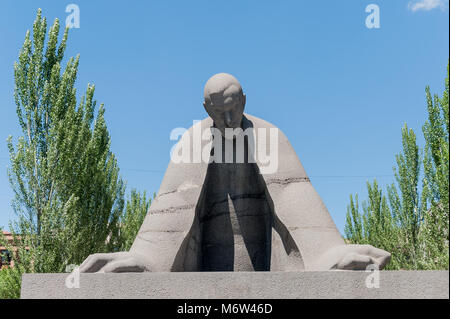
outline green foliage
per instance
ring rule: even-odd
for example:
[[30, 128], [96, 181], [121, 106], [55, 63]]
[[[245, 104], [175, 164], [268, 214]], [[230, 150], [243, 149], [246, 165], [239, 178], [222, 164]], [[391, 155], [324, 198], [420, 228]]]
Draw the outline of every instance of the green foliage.
[[424, 225], [421, 234], [421, 238], [423, 242], [423, 259], [424, 267], [435, 269], [448, 268], [449, 256], [449, 147], [449, 70], [447, 66], [447, 77], [445, 81], [445, 90], [441, 99], [436, 95], [432, 98], [429, 87], [426, 88], [428, 119], [423, 128], [426, 144], [424, 152], [424, 197], [428, 204], [428, 209], [424, 215]]
[[127, 201], [126, 208], [124, 213], [121, 217], [120, 224], [120, 243], [118, 246], [118, 251], [125, 251], [129, 250], [133, 242], [136, 237], [139, 230], [150, 206], [151, 202], [150, 198], [147, 199], [147, 196], [145, 190], [142, 194], [133, 189], [131, 192], [130, 198]]
[[[447, 66], [447, 77], [445, 81], [445, 89], [442, 99], [435, 95], [432, 99], [429, 87], [426, 88], [428, 118], [423, 127], [426, 144], [421, 156], [414, 131], [405, 125], [402, 129], [402, 153], [396, 155], [396, 166], [394, 170], [396, 182], [387, 187], [387, 198], [378, 187], [376, 179], [372, 184], [367, 183], [368, 200], [363, 202], [363, 213], [359, 212], [357, 194], [354, 201], [352, 195], [347, 210], [345, 234], [349, 242], [360, 244], [370, 244], [388, 251], [392, 253], [391, 262], [386, 269], [449, 269], [449, 130], [449, 111], [448, 106], [449, 84], [449, 70]], [[419, 183], [422, 165], [423, 171], [422, 188], [419, 190]]]
[[5, 268], [0, 271], [0, 299], [16, 299], [20, 298], [21, 276], [25, 271], [21, 270], [21, 265], [17, 267], [9, 268]]
[[[9, 180], [15, 195], [12, 205], [18, 217], [10, 226], [18, 250], [14, 270], [2, 271], [2, 277], [22, 272], [64, 272], [68, 264], [79, 264], [91, 253], [116, 251], [119, 241], [119, 221], [123, 212], [125, 186], [119, 174], [116, 158], [110, 150], [110, 138], [105, 121], [103, 104], [96, 112], [96, 102], [93, 98], [95, 87], [89, 84], [83, 97], [77, 103], [75, 84], [80, 56], [69, 59], [64, 69], [60, 64], [64, 56], [68, 33], [66, 29], [58, 46], [59, 24], [57, 18], [50, 28], [46, 42], [47, 24], [39, 9], [33, 28], [33, 35], [28, 31], [18, 59], [14, 66], [15, 89], [14, 94], [18, 118], [22, 133], [15, 146], [11, 136], [7, 140], [11, 164], [8, 170]], [[6, 288], [4, 280], [0, 285]], [[7, 284], [12, 290], [16, 288]]]
[[22, 246], [21, 248], [19, 240], [20, 236], [13, 236], [13, 243], [8, 243], [0, 228], [0, 246], [4, 246], [11, 254], [11, 256], [15, 263], [14, 267], [0, 269], [0, 299], [13, 299], [20, 298], [21, 280], [23, 273], [31, 272], [30, 266], [32, 265], [28, 251]]

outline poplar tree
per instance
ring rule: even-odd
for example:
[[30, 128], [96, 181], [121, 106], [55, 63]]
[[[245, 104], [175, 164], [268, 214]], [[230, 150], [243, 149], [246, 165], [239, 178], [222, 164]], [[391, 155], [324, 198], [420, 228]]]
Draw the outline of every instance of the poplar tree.
[[396, 184], [393, 183], [387, 187], [388, 195], [394, 223], [393, 227], [396, 227], [397, 243], [395, 251], [395, 259], [403, 269], [418, 269], [418, 237], [424, 208], [421, 204], [419, 190], [420, 169], [421, 161], [415, 133], [412, 129], [408, 129], [406, 123], [402, 129], [402, 144], [403, 148], [402, 153], [396, 155], [396, 159], [397, 167], [393, 168], [395, 174]]
[[396, 156], [395, 182], [387, 187], [387, 196], [382, 194], [375, 180], [373, 184], [367, 183], [368, 199], [363, 202], [363, 212], [359, 211], [358, 197], [350, 196], [350, 203], [347, 208], [347, 216], [345, 230], [347, 241], [358, 244], [370, 244], [386, 250], [392, 253], [391, 262], [386, 269], [449, 269], [449, 105], [448, 101], [449, 93], [449, 69], [447, 65], [447, 74], [443, 96], [431, 95], [430, 88], [426, 87], [426, 96], [428, 117], [422, 129], [426, 143], [422, 153], [417, 145], [415, 132], [405, 125], [402, 129], [402, 152]]
[[448, 268], [449, 258], [449, 68], [447, 65], [447, 76], [445, 80], [445, 89], [441, 99], [437, 95], [431, 96], [430, 89], [427, 85], [426, 91], [428, 118], [423, 127], [423, 131], [426, 142], [424, 153], [424, 197], [427, 202], [429, 207], [424, 216], [424, 224], [421, 235], [423, 242], [423, 262], [426, 268], [435, 269]]
[[8, 169], [9, 180], [14, 193], [13, 207], [18, 217], [10, 226], [19, 250], [14, 256], [16, 270], [23, 272], [64, 272], [69, 264], [79, 264], [91, 253], [115, 251], [117, 247], [119, 231], [118, 222], [123, 211], [125, 186], [119, 174], [116, 158], [110, 150], [110, 138], [104, 118], [104, 106], [97, 107], [94, 98], [95, 85], [88, 84], [85, 93], [78, 101], [75, 86], [79, 62], [79, 56], [69, 58], [66, 64], [62, 65], [68, 34], [68, 28], [63, 32], [62, 39], [58, 41], [60, 26], [57, 18], [47, 33], [47, 23], [38, 10], [31, 34], [28, 30], [18, 60], [14, 65], [15, 88], [14, 93], [18, 119], [22, 134], [15, 144], [11, 136], [7, 140], [11, 163]]
[[135, 189], [132, 189], [130, 196], [127, 201], [125, 210], [120, 219], [120, 232], [118, 248], [119, 251], [128, 251], [135, 239], [151, 204], [151, 198], [147, 198], [147, 195], [145, 191], [142, 194]]

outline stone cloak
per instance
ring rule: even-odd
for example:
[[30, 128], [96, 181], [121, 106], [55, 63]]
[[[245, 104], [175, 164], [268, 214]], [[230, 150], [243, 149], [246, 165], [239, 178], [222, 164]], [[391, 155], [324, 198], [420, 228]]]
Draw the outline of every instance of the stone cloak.
[[[284, 271], [317, 270], [317, 260], [331, 248], [345, 244], [325, 205], [311, 183], [296, 153], [285, 135], [272, 124], [245, 113], [243, 118], [244, 128], [252, 126], [256, 135], [259, 128], [266, 129], [266, 151], [270, 152], [269, 128], [278, 130], [278, 170], [274, 173], [264, 173], [260, 175], [265, 182], [268, 201], [273, 215], [271, 258], [270, 271]], [[199, 271], [200, 243], [198, 213], [200, 200], [208, 166], [204, 161], [192, 163], [194, 143], [199, 143], [194, 137], [194, 129], [207, 130], [213, 125], [212, 119], [208, 117], [190, 128], [182, 137], [174, 149], [178, 151], [184, 138], [189, 140], [190, 163], [177, 163], [170, 161], [159, 190], [138, 233], [137, 237], [130, 250], [145, 254], [151, 260], [159, 260], [152, 271]], [[201, 149], [207, 148], [211, 140], [201, 140]], [[265, 166], [256, 156], [256, 163], [260, 169]]]

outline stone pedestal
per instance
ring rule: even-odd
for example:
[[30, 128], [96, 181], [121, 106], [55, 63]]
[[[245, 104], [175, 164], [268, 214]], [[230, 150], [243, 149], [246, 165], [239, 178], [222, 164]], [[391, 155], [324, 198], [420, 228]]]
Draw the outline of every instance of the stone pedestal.
[[[306, 299], [315, 298], [361, 298], [365, 299], [374, 298], [449, 298], [449, 271], [379, 271], [379, 288], [376, 288], [377, 284], [376, 274], [362, 271], [346, 271], [310, 272], [199, 272], [169, 273], [135, 273], [81, 274], [77, 282], [75, 273], [68, 279], [69, 274], [23, 274], [21, 298], [122, 298], [172, 298], [183, 299], [230, 298]], [[368, 289], [367, 282], [372, 288]]]

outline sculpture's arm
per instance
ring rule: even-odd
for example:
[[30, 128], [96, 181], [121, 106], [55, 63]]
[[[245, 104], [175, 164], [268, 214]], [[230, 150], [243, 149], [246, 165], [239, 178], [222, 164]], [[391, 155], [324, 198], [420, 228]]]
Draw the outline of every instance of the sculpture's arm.
[[[81, 266], [79, 271], [86, 272], [106, 271], [104, 272], [137, 271], [165, 272], [170, 271], [195, 271], [198, 241], [196, 237], [196, 232], [194, 220], [196, 204], [200, 195], [207, 168], [206, 163], [180, 163], [176, 164], [171, 161], [162, 182], [158, 195], [153, 201], [149, 210], [129, 252], [124, 252], [109, 254], [96, 254], [89, 256]], [[200, 123], [204, 127], [209, 127], [213, 124], [209, 118]], [[182, 139], [194, 137], [192, 126]], [[186, 146], [194, 146], [192, 140]]]
[[363, 270], [370, 264], [375, 264], [381, 269], [390, 261], [390, 253], [369, 245], [346, 245], [323, 202], [307, 178], [300, 178], [286, 181], [280, 180], [268, 180], [269, 193], [276, 199], [274, 203], [274, 211], [279, 219], [287, 228], [298, 248], [306, 270], [330, 270], [334, 269]]
[[[130, 249], [128, 252], [104, 253], [92, 254], [85, 260], [79, 268], [80, 272], [155, 272], [165, 272], [174, 271], [174, 263], [179, 250], [186, 236], [186, 232], [171, 231], [170, 226], [170, 220], [166, 230], [162, 231], [157, 231], [148, 227], [159, 217], [155, 215], [147, 214], [143, 224]], [[167, 217], [176, 217], [174, 216], [164, 216]]]
[[80, 267], [80, 272], [143, 272], [147, 271], [156, 272], [161, 272], [178, 271], [183, 270], [184, 264], [184, 256], [180, 251], [185, 247], [186, 239], [189, 238], [189, 228], [192, 224], [194, 212], [194, 207], [191, 205], [179, 205], [175, 202], [181, 198], [180, 193], [176, 192], [165, 195], [158, 196], [154, 201], [134, 241], [132, 246], [128, 252], [108, 253], [94, 254], [89, 256]]
[[285, 225], [298, 248], [306, 270], [312, 270], [316, 260], [323, 254], [335, 247], [346, 244], [345, 243], [321, 199], [311, 184], [308, 178], [302, 177], [292, 179], [282, 178], [266, 180], [268, 191], [273, 201], [273, 210], [280, 222]]
[[[376, 263], [381, 269], [389, 262], [390, 254], [384, 251], [370, 246], [346, 245], [322, 200], [312, 185], [295, 151], [284, 134], [279, 130], [277, 149], [273, 150], [274, 155], [281, 153], [276, 172], [271, 174], [263, 175], [266, 183], [269, 196], [272, 200], [273, 211], [281, 224], [285, 225], [290, 235], [283, 238], [292, 238], [299, 252], [297, 255], [302, 259], [305, 270], [342, 269], [364, 269], [368, 263]], [[250, 117], [256, 126], [275, 128], [272, 124]], [[284, 268], [300, 270], [299, 266], [303, 263], [297, 263]], [[267, 142], [266, 149], [271, 149], [271, 145]], [[266, 164], [259, 163], [260, 168]]]
[[318, 258], [313, 267], [316, 270], [364, 270], [369, 266], [374, 265], [379, 269], [383, 269], [390, 261], [391, 254], [381, 249], [379, 249], [370, 245], [352, 245], [345, 245], [334, 247]]
[[127, 252], [118, 252], [116, 253], [100, 253], [91, 255], [80, 265], [79, 271], [84, 273], [99, 272], [107, 273], [108, 272], [138, 272], [153, 271], [152, 262], [145, 256], [140, 254]]

